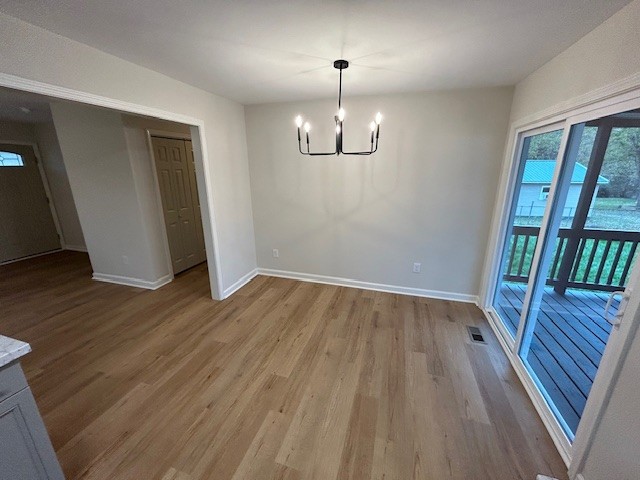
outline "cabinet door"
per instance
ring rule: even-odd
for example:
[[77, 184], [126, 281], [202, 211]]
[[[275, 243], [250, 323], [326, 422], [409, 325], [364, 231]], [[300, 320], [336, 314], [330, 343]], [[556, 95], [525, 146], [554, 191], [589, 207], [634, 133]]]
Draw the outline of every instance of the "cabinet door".
[[0, 403], [0, 480], [63, 480], [64, 476], [61, 470], [47, 433], [30, 390], [26, 388]]

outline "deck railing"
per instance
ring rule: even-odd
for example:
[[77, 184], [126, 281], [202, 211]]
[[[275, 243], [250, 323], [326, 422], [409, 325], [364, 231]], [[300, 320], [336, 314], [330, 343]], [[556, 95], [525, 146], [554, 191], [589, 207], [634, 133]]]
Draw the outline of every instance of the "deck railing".
[[[563, 289], [568, 287], [604, 291], [614, 291], [625, 287], [635, 258], [638, 253], [638, 245], [640, 241], [640, 232], [635, 232], [608, 230], [582, 230], [560, 229], [555, 242], [553, 257], [546, 283]], [[512, 231], [512, 235], [506, 259], [504, 280], [527, 283], [533, 257], [539, 233], [539, 227], [515, 226]], [[566, 248], [571, 240], [577, 248], [569, 249], [576, 252], [572, 261], [563, 259]]]

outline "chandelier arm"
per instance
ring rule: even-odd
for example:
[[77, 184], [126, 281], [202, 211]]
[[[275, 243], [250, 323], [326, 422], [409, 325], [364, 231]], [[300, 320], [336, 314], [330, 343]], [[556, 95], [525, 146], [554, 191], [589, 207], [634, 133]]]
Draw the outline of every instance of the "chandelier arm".
[[[361, 155], [367, 156], [365, 155], [370, 155], [376, 152], [378, 147], [378, 142], [379, 132], [378, 130], [378, 135], [376, 135], [375, 140], [375, 147], [374, 149], [372, 144], [372, 150], [366, 151], [353, 152], [343, 151], [341, 147], [340, 152], [344, 155]], [[342, 138], [342, 136], [344, 132], [343, 126], [343, 122], [341, 122], [341, 129], [340, 134]], [[341, 144], [342, 146], [342, 141]]]
[[299, 141], [299, 152], [304, 155], [313, 156], [323, 156], [336, 155], [337, 151], [329, 152], [310, 152], [308, 148], [306, 153], [304, 150], [303, 152], [302, 148], [300, 138]]

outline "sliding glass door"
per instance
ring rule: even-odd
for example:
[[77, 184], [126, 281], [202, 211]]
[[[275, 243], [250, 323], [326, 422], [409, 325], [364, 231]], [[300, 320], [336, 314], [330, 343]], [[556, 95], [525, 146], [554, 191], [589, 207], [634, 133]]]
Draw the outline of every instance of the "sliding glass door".
[[515, 171], [500, 263], [490, 310], [513, 341], [514, 351], [570, 441], [574, 438], [611, 331], [623, 311], [639, 249], [640, 237], [640, 111], [632, 111], [565, 126], [523, 135], [519, 146], [518, 164]]
[[494, 293], [492, 304], [508, 334], [515, 339], [522, 312], [523, 299], [527, 292], [533, 257], [540, 229], [547, 204], [561, 142], [563, 130], [553, 128], [523, 136], [512, 196], [512, 200], [508, 216], [508, 226], [503, 242], [503, 254], [500, 265], [500, 272]]

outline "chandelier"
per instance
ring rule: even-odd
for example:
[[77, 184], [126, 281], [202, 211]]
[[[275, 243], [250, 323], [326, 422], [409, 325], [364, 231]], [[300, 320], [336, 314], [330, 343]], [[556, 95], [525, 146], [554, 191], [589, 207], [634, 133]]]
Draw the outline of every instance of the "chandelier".
[[[348, 152], [343, 150], [343, 139], [344, 129], [343, 124], [345, 116], [345, 110], [341, 107], [342, 85], [342, 71], [349, 67], [349, 62], [341, 59], [334, 61], [333, 65], [339, 72], [339, 83], [338, 110], [335, 116], [335, 131], [336, 135], [335, 140], [335, 150], [331, 152], [310, 152], [310, 138], [309, 133], [311, 129], [311, 125], [306, 121], [303, 126], [303, 120], [302, 116], [298, 115], [295, 120], [297, 131], [299, 150], [301, 154], [314, 156], [329, 155], [371, 155], [377, 151], [380, 128], [382, 117], [380, 112], [376, 113], [375, 120], [370, 123], [370, 150], [366, 151]], [[301, 128], [304, 127], [306, 139], [306, 151], [302, 150]]]

